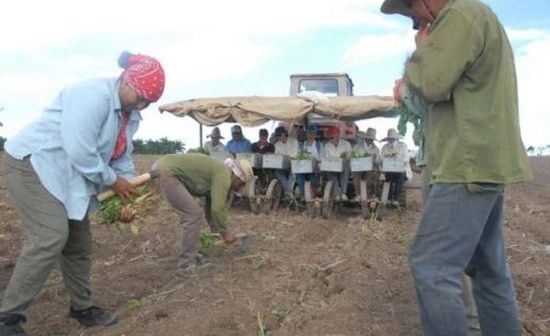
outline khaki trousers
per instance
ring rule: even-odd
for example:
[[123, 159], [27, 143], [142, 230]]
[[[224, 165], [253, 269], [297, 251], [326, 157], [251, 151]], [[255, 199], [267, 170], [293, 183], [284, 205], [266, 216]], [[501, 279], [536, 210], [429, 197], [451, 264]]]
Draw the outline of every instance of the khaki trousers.
[[65, 286], [70, 298], [70, 303], [73, 308], [78, 310], [87, 308], [93, 305], [91, 298], [90, 279], [91, 260], [90, 256], [92, 238], [88, 216], [81, 221], [69, 220], [64, 206], [44, 188], [34, 170], [28, 157], [23, 160], [17, 160], [6, 154], [4, 161], [5, 182], [10, 196], [20, 217], [25, 237], [25, 241], [7, 288], [4, 294], [4, 298], [0, 309], [0, 314], [10, 314], [15, 313], [24, 315], [34, 299], [39, 293], [52, 269], [59, 263]]
[[199, 250], [199, 239], [201, 224], [204, 219], [204, 214], [203, 210], [193, 195], [191, 195], [183, 183], [180, 182], [177, 178], [160, 176], [156, 181], [167, 201], [177, 213], [180, 219], [180, 224], [183, 229], [182, 237], [180, 245], [180, 252], [178, 262], [178, 267], [185, 268], [197, 254]]

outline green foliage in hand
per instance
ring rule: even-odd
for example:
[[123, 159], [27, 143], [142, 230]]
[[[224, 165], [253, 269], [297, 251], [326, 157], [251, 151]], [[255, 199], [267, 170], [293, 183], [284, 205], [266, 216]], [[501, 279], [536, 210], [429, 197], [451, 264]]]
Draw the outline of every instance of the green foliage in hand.
[[199, 249], [202, 253], [208, 250], [215, 245], [216, 240], [218, 239], [216, 235], [213, 235], [207, 232], [201, 232], [199, 238]]
[[122, 200], [117, 196], [116, 196], [101, 202], [100, 210], [103, 220], [102, 224], [110, 226], [118, 221], [119, 213], [123, 206]]
[[[100, 212], [103, 219], [102, 224], [109, 226], [114, 224], [118, 221], [119, 215], [121, 210], [124, 205], [121, 198], [117, 195], [101, 202], [100, 205]], [[152, 192], [147, 185], [137, 187], [137, 197], [131, 200], [129, 204], [130, 208], [134, 210], [138, 208], [140, 203], [147, 199], [152, 193]]]

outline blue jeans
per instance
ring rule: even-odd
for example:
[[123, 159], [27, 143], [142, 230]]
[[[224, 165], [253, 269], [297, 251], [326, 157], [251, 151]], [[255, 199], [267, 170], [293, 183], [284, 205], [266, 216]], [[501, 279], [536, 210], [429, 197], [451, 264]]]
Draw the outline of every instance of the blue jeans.
[[290, 196], [291, 194], [291, 189], [290, 191], [291, 186], [290, 184], [291, 182], [289, 174], [289, 171], [281, 169], [276, 169], [275, 172], [276, 176], [281, 183], [283, 187], [284, 193], [285, 195]]
[[409, 259], [415, 283], [424, 335], [459, 335], [468, 336], [468, 330], [464, 303], [461, 297], [462, 288], [461, 277], [467, 267], [473, 268], [473, 290], [483, 335], [521, 335], [516, 304], [514, 286], [506, 260], [503, 233], [503, 192], [471, 193], [464, 184], [434, 184], [429, 193], [427, 204], [416, 235], [409, 252]]
[[344, 167], [343, 171], [340, 173], [333, 172], [329, 173], [331, 178], [329, 179], [333, 181], [334, 195], [348, 194], [347, 193], [347, 189], [350, 176], [350, 168], [348, 167]]
[[310, 173], [312, 174], [295, 174], [297, 184], [298, 184], [299, 189], [301, 197], [304, 198], [305, 196], [305, 184], [306, 180], [311, 182], [313, 186], [317, 189], [319, 186], [319, 174], [315, 173]]
[[404, 185], [406, 181], [406, 173], [389, 172], [385, 172], [386, 178], [391, 184], [390, 191], [388, 198], [389, 201], [395, 201], [399, 202]]

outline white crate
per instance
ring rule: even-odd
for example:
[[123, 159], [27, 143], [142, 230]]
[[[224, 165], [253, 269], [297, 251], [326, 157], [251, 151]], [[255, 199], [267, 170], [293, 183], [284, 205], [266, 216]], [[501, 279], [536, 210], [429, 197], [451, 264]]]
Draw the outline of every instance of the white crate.
[[291, 170], [293, 174], [304, 174], [313, 173], [314, 171], [314, 163], [312, 159], [299, 160], [297, 159], [292, 159], [291, 162]]
[[382, 164], [382, 171], [385, 172], [399, 172], [401, 173], [405, 171], [405, 167], [404, 162], [401, 158], [393, 157], [395, 158], [384, 158]]
[[262, 155], [257, 153], [237, 153], [236, 156], [237, 160], [244, 160], [249, 161], [253, 168], [262, 168]]
[[373, 169], [373, 157], [371, 156], [366, 156], [368, 157], [351, 158], [350, 160], [351, 172], [357, 172], [372, 171]]
[[271, 154], [264, 154], [263, 157], [262, 167], [264, 168], [271, 169], [289, 169], [290, 167], [290, 161], [289, 157], [285, 155]]
[[343, 170], [344, 164], [344, 160], [341, 158], [322, 158], [321, 160], [320, 169], [321, 171], [330, 172], [342, 172]]

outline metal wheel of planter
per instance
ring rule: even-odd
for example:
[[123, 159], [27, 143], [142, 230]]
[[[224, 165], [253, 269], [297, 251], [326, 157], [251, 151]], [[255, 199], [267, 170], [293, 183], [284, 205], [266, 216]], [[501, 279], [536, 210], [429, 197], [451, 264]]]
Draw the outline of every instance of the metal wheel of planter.
[[311, 181], [305, 181], [304, 190], [304, 199], [306, 206], [306, 210], [307, 216], [311, 218], [315, 216], [315, 206], [312, 195], [312, 189]]
[[259, 196], [258, 198], [257, 187], [257, 177], [256, 177], [251, 180], [247, 186], [248, 190], [247, 189], [247, 193], [250, 209], [252, 213], [257, 214], [260, 212], [260, 204], [261, 204]]
[[328, 181], [325, 187], [323, 196], [322, 211], [322, 217], [326, 219], [331, 217], [333, 213], [334, 209], [334, 194], [333, 181]]
[[367, 181], [361, 178], [360, 183], [359, 197], [360, 199], [360, 205], [363, 218], [368, 219], [370, 218], [370, 212], [368, 199], [367, 186]]
[[388, 199], [390, 190], [390, 182], [386, 181], [383, 184], [381, 198], [381, 202], [384, 206], [385, 205], [388, 203]]
[[404, 185], [401, 192], [401, 193], [399, 197], [399, 201], [401, 209], [402, 208], [406, 208], [407, 204], [406, 199], [406, 189]]

